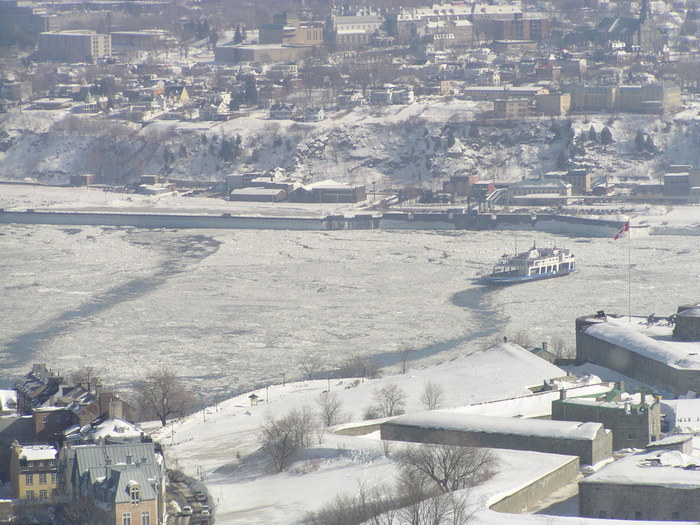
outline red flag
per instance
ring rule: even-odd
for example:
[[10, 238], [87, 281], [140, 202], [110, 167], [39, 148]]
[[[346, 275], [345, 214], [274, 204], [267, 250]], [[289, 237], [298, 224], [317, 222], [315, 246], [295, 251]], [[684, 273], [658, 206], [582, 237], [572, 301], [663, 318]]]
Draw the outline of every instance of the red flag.
[[624, 232], [629, 231], [629, 222], [626, 222], [624, 225], [615, 236], [614, 239], [614, 240], [618, 240], [623, 234]]

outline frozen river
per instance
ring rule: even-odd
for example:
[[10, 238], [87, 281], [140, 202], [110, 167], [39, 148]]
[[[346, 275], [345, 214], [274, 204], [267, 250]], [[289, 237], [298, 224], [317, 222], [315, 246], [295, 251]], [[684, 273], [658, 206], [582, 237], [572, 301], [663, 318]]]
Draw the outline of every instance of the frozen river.
[[[350, 355], [374, 356], [383, 366], [399, 363], [402, 352], [410, 351], [411, 366], [444, 360], [480, 348], [493, 337], [527, 332], [532, 343], [563, 337], [573, 348], [575, 317], [599, 310], [628, 313], [628, 240], [596, 239], [556, 236], [534, 232], [386, 231], [377, 230], [317, 232], [223, 230], [152, 230], [124, 228], [10, 225], [0, 228], [0, 387], [7, 387], [36, 361], [65, 373], [85, 363], [100, 369], [106, 382], [124, 387], [159, 365], [169, 365], [199, 388], [206, 400], [301, 375], [300, 362], [316, 357], [331, 371]], [[679, 304], [700, 300], [700, 239], [676, 236], [652, 236], [632, 239], [632, 314], [669, 315]], [[481, 287], [471, 279], [487, 270], [500, 254], [536, 243], [541, 246], [559, 245], [573, 249], [579, 260], [580, 272], [568, 277], [496, 289]]]

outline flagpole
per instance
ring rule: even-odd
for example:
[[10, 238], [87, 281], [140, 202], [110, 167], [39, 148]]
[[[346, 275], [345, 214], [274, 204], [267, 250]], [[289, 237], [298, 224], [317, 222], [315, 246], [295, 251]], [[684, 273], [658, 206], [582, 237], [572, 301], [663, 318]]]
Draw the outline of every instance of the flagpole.
[[628, 319], [631, 324], [631, 229], [632, 228], [628, 227], [628, 285]]

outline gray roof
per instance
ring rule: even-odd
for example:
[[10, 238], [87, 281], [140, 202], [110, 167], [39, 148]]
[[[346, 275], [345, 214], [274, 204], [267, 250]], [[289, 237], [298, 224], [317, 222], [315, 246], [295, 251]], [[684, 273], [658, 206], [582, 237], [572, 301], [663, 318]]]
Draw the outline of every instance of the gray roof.
[[68, 458], [73, 464], [72, 474], [79, 478], [70, 480], [74, 485], [79, 480], [80, 490], [86, 492], [90, 491], [101, 496], [97, 499], [106, 498], [113, 502], [129, 501], [129, 482], [135, 482], [139, 485], [141, 499], [157, 499], [156, 489], [163, 475], [162, 464], [157, 460], [154, 443], [129, 443], [127, 444], [95, 444], [75, 446], [68, 451]]

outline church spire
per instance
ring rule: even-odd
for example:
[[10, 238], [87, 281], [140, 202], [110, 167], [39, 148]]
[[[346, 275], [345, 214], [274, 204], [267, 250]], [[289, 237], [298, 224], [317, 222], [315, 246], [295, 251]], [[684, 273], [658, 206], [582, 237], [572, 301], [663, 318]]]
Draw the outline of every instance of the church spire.
[[640, 22], [643, 23], [647, 21], [650, 17], [650, 11], [649, 4], [648, 0], [641, 0]]

